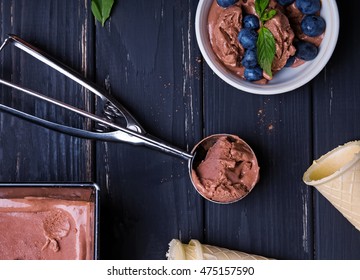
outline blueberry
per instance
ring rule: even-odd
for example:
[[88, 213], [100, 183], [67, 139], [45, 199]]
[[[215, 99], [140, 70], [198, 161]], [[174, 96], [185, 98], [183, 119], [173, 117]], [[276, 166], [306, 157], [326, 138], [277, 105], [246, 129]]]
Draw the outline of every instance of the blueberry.
[[312, 15], [308, 15], [303, 18], [303, 19], [301, 23], [301, 28], [303, 33], [311, 37], [315, 37], [320, 35], [324, 32], [326, 27], [326, 23], [324, 19], [320, 16]]
[[318, 52], [318, 48], [313, 44], [309, 42], [303, 41], [299, 41], [294, 44], [296, 48], [296, 51], [295, 56], [303, 60], [308, 61], [313, 59], [317, 56]]
[[296, 2], [295, 3], [297, 8], [304, 14], [314, 14], [320, 11], [321, 5], [320, 0], [296, 0]]
[[292, 4], [295, 0], [277, 0], [277, 1], [279, 4], [284, 6]]
[[244, 74], [245, 79], [249, 81], [257, 81], [263, 78], [263, 70], [259, 67], [261, 66], [257, 66], [253, 68], [246, 68]]
[[238, 39], [242, 46], [246, 49], [252, 49], [256, 48], [256, 44], [258, 36], [258, 34], [255, 30], [247, 28], [244, 28], [239, 32]]
[[239, 1], [237, 0], [217, 0], [218, 5], [224, 8], [226, 8], [236, 3], [237, 2]]
[[243, 19], [243, 26], [246, 28], [252, 29], [256, 30], [259, 29], [259, 19], [255, 15], [249, 14], [250, 15], [246, 15]]
[[287, 61], [285, 65], [285, 67], [290, 67], [294, 64], [296, 57], [297, 56], [290, 56]]
[[246, 68], [252, 68], [256, 66], [258, 64], [257, 59], [257, 53], [256, 49], [247, 49], [245, 52], [244, 56], [241, 62], [242, 65]]

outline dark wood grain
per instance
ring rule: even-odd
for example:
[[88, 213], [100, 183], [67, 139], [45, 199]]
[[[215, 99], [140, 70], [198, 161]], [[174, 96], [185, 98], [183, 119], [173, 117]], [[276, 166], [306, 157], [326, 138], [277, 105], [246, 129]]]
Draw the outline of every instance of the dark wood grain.
[[268, 96], [252, 95], [235, 89], [227, 85], [211, 72], [210, 68], [205, 68], [205, 92], [204, 96], [205, 128], [206, 134], [227, 132], [239, 135], [251, 146], [257, 155], [260, 167], [260, 181], [249, 195], [239, 202], [225, 207], [208, 203], [206, 209], [206, 242], [212, 244], [281, 259], [308, 259], [313, 257], [312, 220], [312, 200], [311, 191], [302, 185], [302, 175], [309, 159], [311, 148], [310, 98], [308, 86], [282, 95]]
[[[194, 33], [194, 20], [196, 1], [145, 1], [138, 1], [137, 5], [127, 1], [118, 2], [111, 18], [104, 28], [97, 24], [96, 51], [97, 81], [124, 104], [135, 116], [148, 132], [185, 150], [190, 150], [201, 137], [201, 66]], [[202, 202], [192, 186], [188, 175], [187, 164], [184, 160], [141, 147], [134, 147], [127, 144], [114, 144], [102, 143], [97, 146], [97, 179], [105, 190], [102, 220], [105, 228], [106, 236], [102, 235], [102, 241], [110, 251], [102, 251], [103, 258], [158, 259], [164, 259], [168, 244], [173, 237], [185, 240], [202, 237], [203, 225]]]
[[[14, 33], [51, 54], [95, 82], [129, 109], [147, 132], [188, 152], [203, 137], [216, 133], [236, 133], [254, 149], [260, 165], [260, 181], [249, 195], [239, 202], [231, 205], [219, 205], [205, 201], [197, 194], [189, 179], [187, 162], [183, 159], [143, 147], [122, 143], [95, 142], [53, 132], [0, 111], [0, 181], [8, 182], [27, 181], [94, 181], [101, 186], [100, 233], [100, 259], [165, 259], [169, 241], [175, 237], [186, 243], [191, 239], [198, 239], [202, 242], [280, 259], [360, 259], [360, 233], [315, 189], [302, 183], [303, 174], [313, 160], [337, 146], [360, 138], [359, 110], [360, 94], [358, 52], [360, 40], [355, 27], [356, 11], [360, 9], [360, 4], [355, 2], [351, 6], [338, 1], [341, 21], [341, 30], [338, 45], [328, 65], [314, 80], [299, 89], [279, 95], [255, 95], [240, 91], [228, 85], [213, 73], [200, 54], [195, 36], [194, 26], [197, 1], [164, 0], [116, 1], [110, 18], [103, 27], [95, 21], [91, 13], [89, 0], [77, 1], [34, 1], [13, 0], [0, 2], [1, 41], [5, 39], [7, 33]], [[93, 98], [77, 85], [14, 48], [0, 54], [1, 61], [0, 72], [1, 77], [88, 110], [99, 110]], [[51, 120], [82, 127], [89, 126], [84, 120], [44, 103], [36, 102], [1, 85], [0, 101]]]
[[[352, 27], [357, 16], [356, 12], [360, 7], [360, 3], [356, 2], [351, 7], [339, 1], [337, 2], [341, 19], [347, 19], [341, 21], [341, 29], [339, 39], [333, 56], [324, 70], [313, 82], [314, 116], [314, 158], [318, 158], [323, 154], [349, 141], [360, 139], [360, 113], [358, 109], [360, 102], [360, 85], [356, 76], [360, 69], [358, 61], [358, 54], [357, 47], [360, 43], [359, 35]], [[316, 195], [315, 206], [315, 224], [317, 225], [315, 239], [315, 249], [316, 257], [320, 259], [360, 259], [360, 236], [359, 231], [342, 216], [322, 195], [315, 191]]]
[[[3, 164], [0, 174], [0, 181], [91, 181], [93, 174], [93, 160], [92, 146], [90, 142], [48, 130], [4, 113], [0, 112], [1, 129], [0, 134], [0, 146]], [[90, 43], [91, 30], [89, 8], [87, 1], [67, 1], [63, 2], [55, 1], [37, 1], [29, 5], [29, 1], [3, 1], [1, 5], [1, 37], [3, 41], [8, 33], [14, 33], [33, 44], [40, 47], [77, 70], [85, 74], [92, 73], [92, 47]], [[31, 57], [14, 48], [8, 47], [2, 54], [3, 62], [1, 68], [2, 77], [24, 86], [54, 97], [61, 99], [80, 107], [87, 107], [91, 104], [79, 87], [60, 76]], [[27, 111], [53, 120], [59, 117], [62, 112], [41, 102], [37, 102], [5, 87], [1, 87], [1, 97], [4, 102]], [[80, 120], [74, 119], [78, 124]], [[62, 117], [66, 121], [66, 116]]]

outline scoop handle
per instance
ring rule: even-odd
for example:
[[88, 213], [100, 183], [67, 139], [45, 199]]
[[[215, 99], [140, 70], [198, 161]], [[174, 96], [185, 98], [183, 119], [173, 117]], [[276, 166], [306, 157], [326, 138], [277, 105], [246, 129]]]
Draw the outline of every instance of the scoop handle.
[[46, 128], [77, 137], [95, 140], [114, 142], [125, 142], [130, 143], [136, 145], [142, 145], [170, 154], [180, 157], [187, 160], [193, 159], [192, 155], [180, 149], [154, 137], [148, 134], [141, 134], [125, 128], [119, 126], [119, 130], [114, 131], [110, 132], [97, 132], [89, 131], [68, 126], [46, 120], [2, 104], [0, 104], [0, 110], [1, 110], [31, 122], [42, 126]]
[[17, 36], [13, 34], [8, 34], [8, 36], [0, 47], [0, 53], [6, 45], [11, 44], [32, 56], [57, 71], [71, 79], [102, 99], [104, 103], [109, 102], [114, 105], [112, 107], [117, 109], [119, 114], [125, 119], [127, 128], [136, 131], [140, 133], [146, 133], [142, 127], [125, 107], [119, 103], [116, 99], [109, 95], [103, 92], [97, 85], [86, 79], [76, 71], [59, 61], [40, 49], [39, 49]]
[[46, 120], [5, 105], [0, 103], [0, 109], [1, 109], [19, 117], [48, 128], [71, 135], [84, 138], [107, 141], [126, 142], [133, 144], [144, 145], [168, 153], [179, 156], [186, 159], [191, 159], [192, 155], [180, 149], [154, 137], [146, 133], [139, 123], [135, 119], [119, 102], [111, 96], [105, 94], [94, 84], [87, 80], [78, 73], [64, 64], [58, 61], [41, 50], [35, 47], [13, 34], [10, 34], [0, 47], [0, 53], [7, 44], [12, 44], [22, 50], [81, 85], [102, 99], [106, 103], [110, 102], [111, 108], [116, 110], [126, 121], [126, 127], [117, 124], [86, 111], [82, 110], [60, 101], [41, 94], [32, 90], [20, 86], [4, 80], [0, 79], [0, 83], [16, 89], [32, 96], [43, 100], [71, 111], [88, 118], [98, 123], [113, 129], [115, 131], [107, 132], [97, 132], [80, 129]]

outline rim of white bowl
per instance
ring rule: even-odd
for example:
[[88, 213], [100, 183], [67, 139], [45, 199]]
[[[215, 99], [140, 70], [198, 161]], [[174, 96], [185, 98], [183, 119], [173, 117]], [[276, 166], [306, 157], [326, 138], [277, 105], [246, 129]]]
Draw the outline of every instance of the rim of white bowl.
[[227, 83], [236, 88], [243, 91], [255, 94], [266, 95], [273, 95], [288, 92], [296, 89], [306, 84], [319, 74], [329, 61], [337, 44], [340, 26], [338, 8], [335, 0], [322, 0], [322, 4], [321, 15], [326, 19], [326, 28], [324, 38], [319, 48], [319, 53], [315, 59], [307, 62], [300, 66], [295, 68], [287, 68], [282, 71], [292, 71], [295, 78], [279, 84], [275, 84], [277, 76], [282, 72], [277, 73], [272, 81], [265, 85], [260, 85], [244, 80], [228, 70], [225, 67], [217, 58], [211, 47], [208, 35], [207, 22], [208, 12], [213, 0], [200, 0], [198, 4], [195, 19], [195, 32], [199, 48], [205, 60], [211, 69], [223, 80]]

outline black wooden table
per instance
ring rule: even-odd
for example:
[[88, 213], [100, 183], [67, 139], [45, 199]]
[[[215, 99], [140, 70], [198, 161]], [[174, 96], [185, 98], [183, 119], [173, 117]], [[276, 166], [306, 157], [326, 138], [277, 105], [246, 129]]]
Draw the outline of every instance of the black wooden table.
[[[0, 111], [0, 181], [7, 182], [56, 181], [95, 181], [101, 188], [100, 255], [101, 259], [165, 259], [169, 241], [175, 237], [187, 243], [190, 239], [197, 239], [201, 242], [280, 259], [360, 259], [360, 233], [324, 198], [314, 189], [301, 182], [303, 174], [313, 160], [337, 146], [360, 138], [360, 105], [359, 58], [360, 38], [354, 25], [360, 3], [338, 1], [341, 24], [339, 40], [333, 56], [324, 70], [308, 84], [292, 92], [271, 96], [254, 95], [234, 89], [218, 78], [205, 63], [199, 51], [194, 32], [194, 19], [198, 1], [164, 0], [116, 1], [111, 17], [103, 28], [91, 15], [90, 1], [7, 0], [0, 3], [1, 41], [10, 33], [14, 33], [65, 63], [102, 87], [129, 109], [148, 132], [188, 151], [201, 139], [208, 135], [221, 132], [237, 134], [251, 145], [258, 157], [261, 169], [261, 179], [250, 195], [240, 202], [230, 205], [218, 205], [203, 200], [193, 188], [188, 175], [187, 164], [184, 160], [147, 148], [121, 143], [96, 142], [62, 134], [30, 123]], [[51, 96], [91, 110], [97, 107], [78, 86], [13, 48], [1, 54], [1, 76]], [[43, 116], [58, 119], [67, 117], [49, 105], [30, 102], [21, 94], [14, 95], [5, 87], [1, 87], [1, 100]]]

